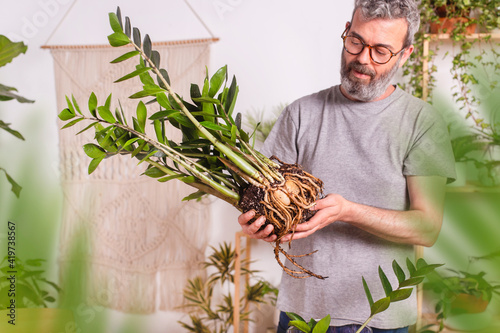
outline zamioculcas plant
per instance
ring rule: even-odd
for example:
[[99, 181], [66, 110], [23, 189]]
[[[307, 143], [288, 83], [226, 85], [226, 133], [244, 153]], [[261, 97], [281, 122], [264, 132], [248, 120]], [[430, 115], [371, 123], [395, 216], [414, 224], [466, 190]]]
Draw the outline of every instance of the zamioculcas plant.
[[[154, 50], [148, 34], [142, 40], [140, 31], [132, 26], [127, 16], [123, 23], [119, 7], [116, 13], [109, 13], [110, 23], [113, 33], [107, 37], [112, 47], [132, 45], [134, 50], [126, 53], [111, 62], [115, 64], [137, 56], [140, 60], [134, 71], [120, 78], [116, 82], [139, 77], [143, 88], [129, 97], [133, 99], [150, 98], [146, 103], [139, 101], [136, 114], [129, 125], [122, 109], [111, 110], [111, 94], [103, 105], [99, 106], [96, 96], [93, 92], [88, 101], [90, 115], [83, 114], [75, 98], [66, 98], [68, 107], [60, 112], [59, 119], [69, 121], [63, 128], [70, 127], [81, 121], [91, 122], [82, 132], [91, 128], [95, 129], [97, 143], [89, 143], [84, 146], [85, 153], [92, 158], [89, 167], [89, 173], [93, 172], [103, 159], [115, 155], [128, 154], [149, 165], [144, 175], [156, 178], [161, 182], [177, 179], [197, 189], [198, 191], [184, 199], [195, 199], [205, 194], [211, 194], [227, 202], [242, 211], [253, 209], [260, 215], [265, 215], [268, 223], [273, 223], [276, 236], [275, 252], [277, 260], [286, 272], [295, 277], [313, 276], [323, 278], [303, 267], [281, 248], [280, 239], [313, 214], [310, 209], [322, 192], [323, 185], [321, 181], [303, 170], [299, 165], [282, 163], [277, 157], [267, 158], [252, 147], [249, 134], [241, 129], [241, 116], [232, 117], [238, 92], [236, 78], [228, 82], [227, 67], [221, 67], [211, 78], [207, 76], [201, 88], [195, 84], [191, 84], [191, 101], [187, 101], [173, 91], [167, 71], [160, 67], [160, 53]], [[182, 142], [174, 142], [165, 135], [166, 126], [173, 126], [182, 132]], [[289, 270], [279, 259], [280, 252], [298, 268]], [[153, 125], [155, 137], [149, 137], [145, 130], [148, 119]], [[149, 116], [146, 104], [157, 111]]]
[[[379, 277], [386, 296], [374, 302], [372, 294], [364, 278], [362, 279], [364, 290], [370, 306], [370, 316], [363, 324], [358, 327], [356, 333], [361, 333], [374, 316], [388, 309], [391, 303], [404, 300], [409, 298], [414, 289], [414, 287], [423, 282], [426, 276], [432, 272], [438, 267], [442, 266], [442, 264], [427, 264], [425, 260], [421, 258], [417, 261], [415, 266], [407, 257], [406, 264], [409, 274], [408, 278], [404, 271], [398, 263], [394, 260], [392, 266], [394, 273], [398, 280], [398, 284], [396, 288], [392, 286], [387, 276], [379, 265]], [[289, 312], [287, 314], [291, 320], [289, 326], [294, 327], [303, 332], [308, 333], [325, 333], [330, 325], [330, 314], [318, 321], [311, 319], [308, 323], [298, 314]]]

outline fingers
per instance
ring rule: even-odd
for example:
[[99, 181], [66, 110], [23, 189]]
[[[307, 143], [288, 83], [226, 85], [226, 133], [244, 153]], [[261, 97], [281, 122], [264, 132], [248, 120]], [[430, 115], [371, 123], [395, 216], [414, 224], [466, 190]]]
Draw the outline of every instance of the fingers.
[[242, 226], [242, 231], [250, 237], [257, 239], [261, 239], [268, 242], [276, 241], [276, 235], [271, 235], [271, 234], [275, 228], [270, 224], [269, 224], [262, 228], [265, 224], [266, 220], [264, 216], [260, 216], [252, 222], [251, 221], [255, 216], [255, 211], [252, 210], [242, 214], [238, 218], [238, 223]]

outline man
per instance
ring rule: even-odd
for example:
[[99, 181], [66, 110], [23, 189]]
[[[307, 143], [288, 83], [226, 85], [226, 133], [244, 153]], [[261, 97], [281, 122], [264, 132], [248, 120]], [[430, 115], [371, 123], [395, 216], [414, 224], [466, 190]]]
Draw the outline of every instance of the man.
[[[287, 325], [286, 311], [296, 312], [304, 318], [322, 318], [328, 314], [333, 318], [330, 325], [338, 327], [354, 321], [364, 322], [369, 316], [369, 307], [362, 284], [362, 276], [366, 279], [375, 300], [385, 296], [378, 275], [379, 264], [385, 272], [392, 272], [391, 264], [394, 259], [403, 266], [406, 258], [414, 259], [413, 245], [431, 246], [437, 238], [442, 222], [445, 183], [454, 178], [454, 160], [445, 124], [436, 112], [427, 104], [390, 84], [391, 80], [413, 51], [413, 37], [419, 26], [419, 10], [413, 0], [356, 0], [351, 22], [347, 23], [342, 37], [344, 45], [342, 55], [341, 84], [300, 99], [285, 109], [265, 143], [262, 152], [269, 156], [274, 154], [287, 163], [297, 163], [324, 182], [326, 197], [317, 201], [315, 206], [316, 214], [308, 221], [296, 227], [290, 253], [302, 254], [318, 250], [315, 254], [301, 259], [300, 263], [315, 273], [329, 277], [323, 280], [313, 278], [297, 279], [283, 274], [277, 307], [282, 311], [278, 332], [285, 332]], [[370, 323], [375, 332], [405, 332], [416, 320], [416, 298], [414, 292], [411, 298], [393, 305], [386, 311], [375, 316]], [[270, 242], [276, 241], [271, 224], [260, 230], [266, 220], [263, 216], [251, 222], [255, 213], [250, 211], [240, 215], [238, 220], [247, 235]], [[397, 285], [396, 277], [388, 273], [393, 286]], [[290, 235], [280, 240], [284, 243], [289, 241]]]

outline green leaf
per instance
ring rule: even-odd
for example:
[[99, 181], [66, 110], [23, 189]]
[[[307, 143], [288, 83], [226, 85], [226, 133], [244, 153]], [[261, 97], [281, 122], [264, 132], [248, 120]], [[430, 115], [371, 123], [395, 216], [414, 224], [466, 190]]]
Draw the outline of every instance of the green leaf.
[[311, 332], [311, 328], [305, 323], [306, 322], [293, 320], [289, 322], [288, 325], [291, 326], [295, 327], [302, 331], [302, 332], [309, 333]]
[[78, 104], [74, 96], [72, 94], [72, 101], [75, 108], [78, 113], [82, 115], [82, 113]]
[[162, 177], [166, 175], [166, 173], [156, 167], [153, 167], [149, 168], [143, 173], [149, 177], [153, 178], [157, 178]]
[[99, 146], [95, 144], [89, 143], [83, 146], [84, 151], [86, 155], [94, 159], [98, 158], [102, 158], [106, 157], [106, 152]]
[[88, 168], [88, 174], [89, 174], [93, 173], [100, 163], [104, 158], [104, 157], [102, 158], [96, 158], [91, 161]]
[[226, 111], [228, 115], [231, 115], [234, 109], [236, 102], [237, 97], [239, 90], [235, 76], [234, 75], [228, 92], [228, 93], [226, 101], [224, 106]]
[[116, 14], [110, 12], [109, 15], [109, 19], [110, 25], [112, 29], [115, 33], [121, 33], [123, 32], [122, 27], [118, 18]]
[[144, 132], [145, 130], [146, 121], [147, 117], [147, 109], [145, 105], [141, 100], [138, 104], [136, 114], [137, 112], [137, 119], [140, 126], [142, 130], [141, 132]]
[[210, 88], [208, 94], [209, 97], [214, 97], [221, 87], [225, 80], [227, 71], [227, 65], [218, 70], [212, 77], [210, 80]]
[[95, 117], [96, 117], [96, 113], [95, 111], [97, 107], [97, 102], [98, 104], [97, 98], [94, 92], [92, 92], [89, 98], [88, 103], [88, 107], [91, 114]]
[[327, 315], [327, 316], [321, 319], [316, 325], [312, 331], [312, 333], [326, 333], [330, 325], [331, 319], [330, 315]]
[[206, 194], [206, 193], [202, 191], [198, 191], [193, 193], [183, 198], [182, 201], [196, 200], [202, 197]]
[[22, 53], [26, 53], [28, 47], [22, 42], [12, 42], [6, 37], [0, 34], [0, 67], [1, 67], [12, 61], [16, 57]]
[[385, 297], [375, 302], [370, 308], [371, 312], [370, 316], [380, 313], [384, 311], [389, 307], [390, 303], [390, 297]]
[[27, 99], [17, 94], [12, 92], [13, 91], [17, 91], [15, 88], [6, 86], [1, 84], [0, 85], [0, 101], [7, 101], [15, 99], [19, 102], [22, 103], [34, 103], [34, 101], [32, 100]]
[[218, 99], [207, 97], [197, 97], [199, 98], [195, 98], [191, 99], [195, 102], [202, 103], [212, 103], [218, 105], [220, 105], [220, 101]]
[[157, 101], [160, 105], [161, 106], [166, 109], [172, 109], [171, 105], [165, 93], [159, 93], [157, 94], [156, 95]]
[[134, 99], [141, 98], [149, 96], [156, 96], [156, 94], [163, 92], [165, 92], [165, 90], [160, 88], [156, 89], [149, 89], [140, 91], [130, 96], [129, 97], [129, 98]]
[[155, 50], [154, 49], [151, 53], [151, 60], [156, 68], [159, 68], [160, 64], [160, 60], [161, 58], [159, 52]]
[[110, 110], [104, 106], [99, 106], [97, 109], [98, 112], [101, 118], [107, 122], [112, 124], [116, 122], [116, 121]]
[[2, 129], [13, 135], [19, 139], [24, 140], [25, 140], [21, 133], [15, 130], [10, 127], [10, 124], [6, 123], [1, 120], [0, 121], [0, 129]]
[[133, 51], [131, 51], [124, 54], [111, 61], [110, 63], [119, 63], [129, 59], [135, 56], [140, 54], [140, 52], [135, 50]]
[[409, 298], [413, 290], [412, 288], [402, 288], [404, 289], [393, 290], [395, 291], [391, 292], [389, 296], [391, 300], [391, 302], [395, 302], [403, 300]]
[[365, 279], [362, 276], [362, 280], [365, 293], [369, 303], [370, 307], [374, 304], [373, 298], [370, 291]]
[[208, 121], [203, 121], [199, 123], [203, 126], [203, 127], [217, 131], [221, 131], [225, 132], [229, 134], [232, 132], [226, 128]]
[[130, 38], [131, 36], [131, 23], [129, 17], [125, 17], [125, 29], [124, 31], [126, 35]]
[[409, 272], [411, 277], [412, 276], [413, 276], [416, 270], [415, 266], [413, 264], [409, 258], [406, 259], [406, 264]]
[[108, 36], [108, 40], [110, 45], [114, 47], [117, 47], [126, 45], [130, 43], [130, 41], [127, 35], [122, 32], [116, 32]]
[[60, 129], [63, 129], [68, 128], [85, 119], [86, 118], [79, 118], [75, 119], [65, 125]]
[[116, 83], [121, 82], [129, 79], [139, 75], [148, 71], [152, 69], [153, 68], [147, 67], [142, 67], [120, 78], [113, 82]]
[[163, 119], [170, 116], [175, 113], [180, 113], [180, 111], [178, 110], [164, 110], [155, 113], [148, 118], [151, 120], [156, 120]]
[[443, 264], [430, 264], [432, 265], [423, 266], [419, 268], [414, 272], [413, 276], [423, 276], [428, 274], [432, 272], [437, 268], [443, 266]]
[[399, 288], [400, 288], [417, 285], [422, 282], [426, 278], [424, 277], [415, 277], [408, 279], [403, 282], [399, 284]]
[[141, 47], [141, 36], [140, 31], [139, 29], [134, 27], [133, 30], [133, 41], [136, 46]]
[[[157, 181], [162, 182], [166, 182], [171, 180], [176, 179], [184, 178], [186, 176], [183, 174], [176, 174], [178, 175], [173, 175], [162, 178]], [[194, 178], [192, 180], [191, 182], [194, 182]], [[189, 181], [185, 181], [188, 182], [189, 184]], [[188, 178], [187, 176], [186, 179]]]
[[378, 272], [379, 270], [379, 276], [386, 296], [389, 296], [390, 294], [393, 290], [391, 285], [386, 275], [383, 271], [380, 266], [379, 267]]
[[403, 282], [406, 278], [405, 274], [403, 270], [399, 264], [398, 264], [395, 259], [392, 264], [393, 270], [397, 278], [399, 283]]
[[1, 168], [0, 168], [5, 174], [8, 182], [11, 184], [11, 191], [19, 198], [22, 187], [18, 184], [15, 181], [7, 172], [5, 169]]
[[66, 108], [59, 113], [58, 117], [63, 121], [65, 121], [71, 119], [75, 117], [75, 113], [73, 112], [68, 108]]
[[148, 34], [146, 34], [143, 41], [143, 46], [142, 44], [143, 51], [147, 58], [149, 58], [151, 57], [152, 45], [151, 40]]
[[305, 322], [305, 320], [299, 315], [295, 313], [291, 312], [286, 312], [286, 315], [291, 319], [289, 320], [301, 321]]

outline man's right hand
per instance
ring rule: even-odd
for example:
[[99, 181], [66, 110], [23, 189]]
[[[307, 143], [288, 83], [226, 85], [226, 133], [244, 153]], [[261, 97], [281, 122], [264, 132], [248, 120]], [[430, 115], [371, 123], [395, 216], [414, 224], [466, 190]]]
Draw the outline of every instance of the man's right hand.
[[265, 228], [261, 229], [261, 228], [265, 223], [265, 217], [261, 216], [251, 223], [250, 222], [255, 215], [255, 210], [251, 210], [247, 212], [242, 214], [238, 218], [238, 222], [241, 226], [243, 232], [251, 238], [257, 239], [261, 239], [268, 242], [272, 242], [276, 241], [277, 237], [276, 235], [271, 235], [274, 228], [272, 224], [268, 224]]

